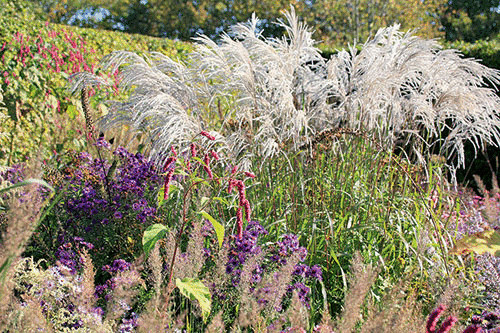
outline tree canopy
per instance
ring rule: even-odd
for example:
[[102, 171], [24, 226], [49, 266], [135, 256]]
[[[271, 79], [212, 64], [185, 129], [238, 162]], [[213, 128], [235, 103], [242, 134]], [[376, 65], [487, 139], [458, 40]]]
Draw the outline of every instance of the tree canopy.
[[128, 32], [187, 40], [201, 33], [214, 37], [237, 22], [247, 21], [254, 12], [262, 21], [267, 35], [278, 35], [282, 33], [281, 26], [271, 24], [291, 5], [295, 7], [297, 14], [315, 31], [314, 38], [332, 46], [340, 46], [365, 39], [376, 32], [379, 28], [399, 23], [403, 30], [418, 29], [421, 36], [428, 38], [444, 36], [449, 40], [464, 40], [468, 41], [495, 36], [499, 31], [500, 24], [499, 1], [495, 0], [312, 0], [305, 1], [295, 0], [288, 1], [280, 0], [124, 0], [38, 0], [34, 6], [40, 17], [55, 22], [110, 29], [118, 29]]

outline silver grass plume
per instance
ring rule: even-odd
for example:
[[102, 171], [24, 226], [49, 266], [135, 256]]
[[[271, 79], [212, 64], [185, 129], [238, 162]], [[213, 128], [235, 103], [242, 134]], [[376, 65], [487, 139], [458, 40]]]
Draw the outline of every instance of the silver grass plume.
[[[454, 154], [458, 165], [464, 165], [464, 143], [469, 140], [477, 150], [484, 142], [498, 147], [500, 119], [497, 112], [500, 101], [494, 90], [486, 87], [485, 83], [498, 84], [500, 80], [499, 70], [490, 69], [471, 59], [464, 59], [456, 50], [441, 50], [437, 42], [420, 39], [411, 33], [398, 32], [399, 26], [382, 29], [358, 51], [355, 47], [340, 51], [326, 62], [321, 56], [307, 27], [299, 22], [292, 7], [285, 15], [286, 21], [277, 21], [286, 30], [286, 38], [264, 38], [258, 28], [259, 21], [254, 15], [249, 22], [235, 25], [231, 30], [231, 36], [223, 34], [218, 44], [204, 36], [196, 38], [196, 50], [190, 54], [186, 62], [176, 61], [156, 52], [144, 57], [125, 51], [114, 52], [103, 61], [103, 68], [120, 69], [121, 87], [132, 92], [127, 101], [113, 103], [108, 114], [101, 121], [103, 129], [123, 124], [129, 125], [133, 130], [146, 133], [150, 137], [152, 158], [156, 159], [172, 145], [185, 146], [202, 130], [210, 130], [235, 159], [248, 166], [252, 156], [257, 155], [267, 159], [288, 149], [296, 150], [313, 142], [315, 136], [325, 130], [343, 127], [371, 132], [390, 149], [398, 138], [413, 146], [415, 155], [424, 162], [424, 154], [439, 142], [440, 152], [448, 157]], [[88, 80], [88, 74], [82, 74], [81, 80]], [[224, 105], [225, 113], [220, 112], [220, 105]], [[216, 116], [224, 118], [215, 121]]]

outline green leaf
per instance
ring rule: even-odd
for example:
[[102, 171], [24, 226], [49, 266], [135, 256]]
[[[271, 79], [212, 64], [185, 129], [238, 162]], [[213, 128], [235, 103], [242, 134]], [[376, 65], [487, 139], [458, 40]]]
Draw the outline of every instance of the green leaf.
[[143, 236], [142, 243], [144, 251], [147, 257], [152, 248], [154, 247], [157, 241], [165, 236], [168, 230], [169, 229], [165, 226], [161, 224], [153, 224], [146, 229]]
[[45, 181], [40, 179], [34, 179], [30, 178], [12, 185], [5, 188], [0, 189], [0, 193], [6, 192], [18, 187], [25, 186], [33, 184], [38, 184], [48, 188], [49, 189], [53, 192], [55, 192], [54, 188], [49, 184]]
[[500, 231], [492, 229], [488, 229], [478, 233], [463, 238], [457, 241], [454, 247], [451, 251], [451, 253], [460, 254], [469, 252], [473, 252], [477, 254], [483, 254], [487, 252], [495, 256], [500, 257]]
[[224, 239], [224, 235], [225, 231], [224, 230], [224, 226], [213, 218], [210, 214], [204, 211], [200, 211], [202, 212], [199, 212], [203, 217], [209, 220], [214, 228], [219, 243], [219, 247], [221, 247]]
[[158, 207], [160, 207], [163, 203], [165, 201], [164, 198], [164, 186], [162, 186], [158, 192], [157, 199]]
[[229, 206], [229, 202], [224, 198], [220, 197], [213, 197], [212, 200], [217, 201], [218, 201], [228, 207]]
[[205, 323], [211, 311], [211, 297], [209, 289], [198, 279], [194, 278], [185, 278], [183, 279], [176, 279], [176, 285], [181, 293], [183, 295], [191, 300], [197, 300], [202, 311], [203, 319]]

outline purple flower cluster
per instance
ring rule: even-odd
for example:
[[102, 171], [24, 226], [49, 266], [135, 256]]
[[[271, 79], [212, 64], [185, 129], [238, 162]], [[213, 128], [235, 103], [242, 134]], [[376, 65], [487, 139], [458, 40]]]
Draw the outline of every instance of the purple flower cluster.
[[[258, 244], [258, 236], [269, 234], [257, 221], [249, 221], [249, 222], [241, 237], [235, 237], [233, 243], [230, 248], [227, 265], [226, 266], [226, 273], [232, 275], [232, 279], [233, 285], [237, 285], [239, 281], [241, 273], [241, 268], [249, 256], [258, 254], [261, 252], [261, 248]], [[262, 270], [259, 270], [259, 272], [255, 272], [253, 279], [260, 281]]]
[[[130, 269], [131, 265], [130, 263], [122, 259], [118, 259], [113, 261], [112, 265], [105, 265], [102, 267], [102, 271], [107, 272], [113, 276], [117, 276], [115, 275], [120, 272], [124, 272]], [[116, 282], [114, 277], [112, 277], [105, 282], [105, 283], [101, 285], [97, 285], [95, 288], [95, 293], [96, 297], [103, 295], [106, 300], [109, 300], [110, 296], [110, 292], [116, 287]]]
[[482, 328], [479, 332], [488, 333], [500, 333], [500, 312], [493, 312], [483, 311], [480, 315], [476, 315], [472, 317], [471, 322], [472, 324], [470, 327]]
[[64, 242], [57, 250], [55, 255], [58, 262], [68, 268], [71, 274], [75, 275], [81, 267], [80, 251], [84, 248], [89, 249], [93, 249], [93, 244], [86, 242], [80, 237], [74, 237], [73, 242]]
[[136, 327], [138, 326], [138, 316], [136, 313], [132, 312], [131, 317], [128, 319], [122, 319], [122, 322], [118, 328], [118, 332], [121, 333], [125, 333], [134, 332]]
[[[237, 286], [239, 282], [241, 273], [241, 268], [250, 256], [260, 254], [262, 250], [258, 243], [259, 236], [267, 234], [267, 231], [256, 221], [250, 221], [242, 234], [241, 238], [235, 236], [229, 252], [226, 268], [226, 273], [231, 275], [233, 286]], [[251, 281], [254, 285], [261, 281], [264, 274], [271, 273], [286, 264], [288, 259], [293, 255], [298, 254], [300, 262], [306, 261], [307, 253], [307, 249], [300, 246], [297, 236], [292, 234], [287, 234], [283, 236], [281, 241], [277, 242], [270, 252], [270, 256], [265, 263], [253, 271]], [[322, 273], [321, 269], [318, 265], [310, 266], [300, 263], [295, 266], [293, 274], [293, 283], [289, 285], [287, 290], [291, 293], [293, 290], [297, 290], [300, 299], [304, 304], [309, 305], [309, 298], [310, 288], [303, 283], [306, 279], [310, 281], [322, 281]]]

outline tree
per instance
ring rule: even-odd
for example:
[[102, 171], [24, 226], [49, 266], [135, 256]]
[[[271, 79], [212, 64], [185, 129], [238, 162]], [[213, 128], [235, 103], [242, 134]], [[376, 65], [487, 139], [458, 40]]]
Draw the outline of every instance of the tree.
[[477, 40], [495, 36], [500, 32], [500, 14], [499, 10], [500, 5], [500, 1], [496, 0], [476, 0], [472, 1], [462, 0], [450, 0], [442, 19], [442, 23], [445, 28], [447, 40], [464, 40], [470, 42]]
[[317, 38], [332, 46], [339, 46], [358, 41], [365, 40], [368, 36], [372, 35], [380, 28], [397, 23], [401, 24], [402, 30], [417, 29], [419, 35], [428, 38], [441, 36], [439, 14], [444, 4], [445, 0], [409, 0], [405, 1], [401, 0], [316, 0], [313, 4], [309, 15], [306, 14], [308, 24], [315, 28]]

